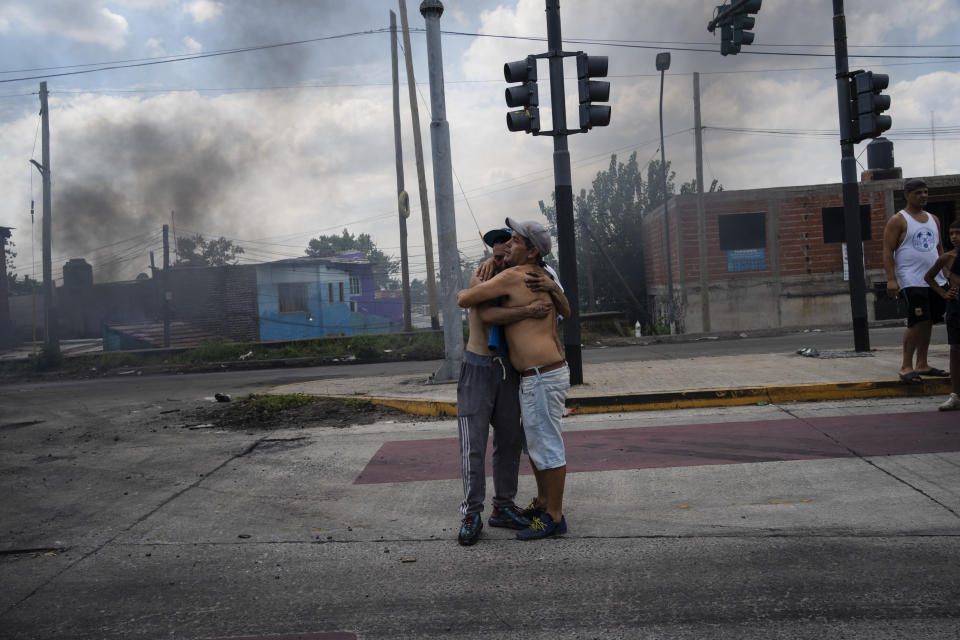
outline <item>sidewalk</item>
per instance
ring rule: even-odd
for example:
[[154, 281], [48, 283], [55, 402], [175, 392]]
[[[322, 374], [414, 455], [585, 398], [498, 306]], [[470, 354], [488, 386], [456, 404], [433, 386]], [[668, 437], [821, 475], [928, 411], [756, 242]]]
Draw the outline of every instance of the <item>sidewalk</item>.
[[[776, 353], [699, 357], [665, 360], [632, 360], [583, 365], [584, 384], [572, 387], [566, 404], [575, 413], [597, 413], [740, 405], [794, 401], [836, 400], [864, 398], [946, 395], [951, 391], [949, 378], [926, 377], [921, 385], [901, 383], [897, 376], [902, 354], [900, 347], [881, 347], [860, 355], [852, 351], [821, 352], [816, 358], [792, 353]], [[296, 383], [272, 388], [271, 393], [300, 393], [319, 396], [361, 398], [419, 415], [456, 415], [456, 384], [429, 384], [426, 376], [384, 375], [367, 377], [347, 377]], [[945, 364], [948, 360], [949, 346], [932, 343], [929, 352], [930, 361]]]

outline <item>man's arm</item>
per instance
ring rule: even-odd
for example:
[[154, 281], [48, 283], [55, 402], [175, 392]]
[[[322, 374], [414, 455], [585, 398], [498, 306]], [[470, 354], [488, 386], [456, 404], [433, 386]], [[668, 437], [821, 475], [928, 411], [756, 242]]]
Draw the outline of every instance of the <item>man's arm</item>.
[[889, 297], [896, 297], [899, 291], [899, 285], [896, 276], [894, 254], [900, 242], [901, 235], [904, 231], [905, 221], [901, 215], [895, 214], [887, 223], [884, 230], [882, 253], [884, 269], [887, 277], [887, 293]]
[[936, 276], [940, 273], [947, 261], [951, 257], [948, 253], [939, 257], [931, 268], [925, 273], [924, 278], [931, 290], [937, 293], [945, 299], [951, 297], [948, 288], [943, 287], [936, 282]]
[[525, 273], [524, 284], [531, 290], [537, 292], [542, 291], [549, 294], [558, 314], [565, 318], [569, 318], [571, 314], [569, 303], [558, 283], [548, 276], [541, 273], [531, 271]]
[[508, 293], [511, 284], [516, 278], [515, 272], [510, 270], [502, 272], [486, 282], [482, 282], [468, 289], [459, 291], [457, 295], [457, 302], [460, 307], [467, 308], [473, 307], [481, 303], [493, 300]]
[[[473, 277], [478, 278], [482, 282], [491, 279], [496, 273], [495, 261], [492, 257], [480, 263], [474, 272]], [[471, 286], [473, 286], [472, 282]]]
[[492, 325], [506, 325], [529, 318], [542, 318], [553, 311], [553, 306], [543, 301], [538, 300], [524, 306], [511, 307], [497, 306], [487, 303], [476, 306], [474, 311], [484, 323]]

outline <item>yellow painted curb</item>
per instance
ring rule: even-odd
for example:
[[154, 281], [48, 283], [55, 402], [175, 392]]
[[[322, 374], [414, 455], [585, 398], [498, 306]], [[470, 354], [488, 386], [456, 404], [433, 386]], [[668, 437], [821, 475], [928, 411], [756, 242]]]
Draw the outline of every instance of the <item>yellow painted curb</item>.
[[[719, 389], [678, 390], [590, 397], [568, 397], [566, 404], [572, 413], [582, 414], [607, 413], [749, 405], [760, 403], [772, 403], [860, 399], [890, 397], [910, 397], [948, 394], [951, 389], [949, 378], [925, 379], [922, 384], [907, 384], [889, 380], [837, 383], [816, 383]], [[456, 417], [456, 403], [413, 398], [409, 399], [351, 395], [324, 395], [318, 397], [361, 400], [398, 409], [412, 415]]]

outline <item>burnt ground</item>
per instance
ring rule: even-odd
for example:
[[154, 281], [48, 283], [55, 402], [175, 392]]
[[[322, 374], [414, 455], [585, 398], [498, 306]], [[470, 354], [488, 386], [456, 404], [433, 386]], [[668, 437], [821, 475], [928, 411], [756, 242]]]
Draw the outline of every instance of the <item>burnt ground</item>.
[[317, 398], [307, 405], [275, 411], [263, 410], [254, 407], [246, 400], [216, 403], [177, 413], [173, 419], [187, 428], [214, 428], [236, 430], [269, 430], [287, 428], [345, 428], [356, 425], [370, 424], [378, 421], [419, 422], [446, 419], [438, 417], [411, 415], [394, 408], [374, 404], [366, 401], [326, 398]]

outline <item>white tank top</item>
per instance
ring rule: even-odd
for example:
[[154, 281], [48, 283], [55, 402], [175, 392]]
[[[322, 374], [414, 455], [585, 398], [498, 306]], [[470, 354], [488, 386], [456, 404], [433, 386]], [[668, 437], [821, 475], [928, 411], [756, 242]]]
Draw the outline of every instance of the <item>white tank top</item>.
[[[901, 289], [908, 287], [928, 287], [924, 277], [926, 273], [938, 258], [937, 246], [939, 241], [939, 228], [931, 213], [925, 212], [927, 216], [927, 221], [923, 223], [919, 222], [912, 216], [902, 209], [898, 214], [904, 216], [907, 226], [907, 230], [903, 241], [894, 254], [895, 267], [898, 284]], [[938, 274], [936, 280], [940, 285], [947, 282], [942, 274]]]

